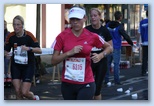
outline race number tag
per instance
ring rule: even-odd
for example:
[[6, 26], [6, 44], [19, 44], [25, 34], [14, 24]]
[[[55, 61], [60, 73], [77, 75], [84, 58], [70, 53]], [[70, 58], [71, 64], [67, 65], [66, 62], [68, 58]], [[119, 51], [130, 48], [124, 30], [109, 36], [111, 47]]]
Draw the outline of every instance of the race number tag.
[[15, 49], [14, 52], [14, 59], [15, 63], [22, 64], [28, 64], [28, 58], [27, 51], [23, 50], [21, 50], [21, 46], [18, 46], [16, 51]]
[[65, 65], [65, 69], [64, 78], [69, 80], [81, 82], [84, 82], [85, 74], [85, 58], [68, 58], [67, 60], [66, 58]]

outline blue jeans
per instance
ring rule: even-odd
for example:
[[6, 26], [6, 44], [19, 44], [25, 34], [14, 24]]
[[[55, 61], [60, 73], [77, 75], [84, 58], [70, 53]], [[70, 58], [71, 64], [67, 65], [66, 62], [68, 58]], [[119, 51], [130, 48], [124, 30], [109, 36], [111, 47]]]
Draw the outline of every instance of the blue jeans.
[[112, 61], [113, 59], [114, 67], [114, 81], [115, 83], [119, 83], [120, 81], [119, 75], [120, 71], [120, 67], [119, 67], [121, 55], [121, 49], [114, 49], [112, 54], [108, 55], [107, 60], [108, 58], [108, 69], [106, 73], [105, 80], [105, 82], [109, 82], [109, 74]]

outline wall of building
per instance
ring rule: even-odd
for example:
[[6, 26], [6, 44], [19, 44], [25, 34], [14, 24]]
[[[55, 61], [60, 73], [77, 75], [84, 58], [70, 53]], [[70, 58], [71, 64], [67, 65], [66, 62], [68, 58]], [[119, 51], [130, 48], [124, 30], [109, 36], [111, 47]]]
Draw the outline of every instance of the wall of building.
[[[40, 27], [40, 46], [43, 47], [50, 48], [57, 35], [63, 30], [64, 30], [65, 25], [65, 18], [68, 22], [69, 21], [67, 15], [68, 15], [68, 11], [70, 7], [74, 4], [43, 4], [44, 6], [43, 10], [41, 4], [41, 11]], [[22, 15], [25, 21], [25, 29], [31, 31], [36, 37], [36, 10], [37, 4], [5, 4], [4, 7], [4, 19], [7, 21], [8, 25], [8, 29], [9, 31], [13, 31], [12, 22], [13, 18], [17, 15]], [[135, 5], [131, 4], [129, 5], [135, 8], [129, 9], [128, 8], [129, 12], [126, 12], [128, 19], [127, 17], [128, 23], [127, 21], [125, 27], [127, 30], [129, 35], [134, 36], [137, 34], [133, 31], [137, 32], [136, 31], [138, 27], [138, 24], [141, 18], [145, 16], [145, 12], [143, 9], [143, 5]], [[114, 11], [119, 10], [121, 11], [122, 10], [121, 5], [115, 5], [115, 7], [107, 6], [104, 11], [110, 10], [109, 11], [109, 19], [112, 20], [114, 12]], [[131, 25], [126, 25], [129, 23]], [[87, 24], [86, 22], [85, 26]], [[87, 14], [88, 16], [88, 13]], [[125, 18], [125, 15], [124, 16]]]
[[[54, 41], [56, 37], [61, 31], [61, 21], [62, 23], [61, 16], [62, 18], [61, 11], [61, 4], [46, 4], [46, 45], [47, 49], [49, 46], [50, 48], [53, 41]], [[42, 37], [44, 36], [43, 34]]]
[[21, 15], [24, 19], [24, 24], [25, 22], [24, 28], [29, 31], [33, 33], [35, 36], [36, 32], [36, 4], [6, 4], [4, 7], [4, 18], [7, 22], [7, 26], [9, 31], [13, 31], [13, 25], [12, 27], [13, 18], [17, 15]]
[[9, 31], [13, 31], [12, 23], [13, 19], [16, 15], [20, 15], [23, 16], [23, 17], [26, 22], [26, 4], [5, 4], [4, 7], [4, 20], [8, 21], [7, 22], [7, 26]]
[[[63, 28], [62, 27], [64, 21], [62, 20], [65, 16], [60, 14], [65, 14], [61, 11], [65, 9], [62, 9], [62, 4], [46, 4], [45, 3], [46, 7], [45, 11], [43, 11], [41, 11], [41, 14], [42, 15], [44, 14], [42, 13], [43, 12], [47, 13], [45, 14], [46, 16], [41, 16], [40, 22], [41, 26], [40, 31], [40, 45], [42, 48], [42, 44], [45, 43], [45, 46], [46, 48], [50, 48], [52, 43], [55, 39], [58, 34], [60, 33]], [[24, 19], [25, 23], [24, 28], [27, 30], [31, 32], [36, 36], [36, 5], [38, 4], [7, 4], [5, 5], [4, 6], [4, 18], [7, 22], [8, 29], [9, 31], [13, 31], [12, 22], [13, 18], [17, 15], [21, 15]], [[44, 23], [46, 27], [42, 27], [42, 22], [45, 22], [42, 19], [42, 17], [43, 17], [46, 23]], [[43, 29], [46, 35], [42, 35], [42, 31]], [[42, 42], [41, 38], [47, 38]], [[41, 5], [41, 9], [42, 10], [42, 6]]]

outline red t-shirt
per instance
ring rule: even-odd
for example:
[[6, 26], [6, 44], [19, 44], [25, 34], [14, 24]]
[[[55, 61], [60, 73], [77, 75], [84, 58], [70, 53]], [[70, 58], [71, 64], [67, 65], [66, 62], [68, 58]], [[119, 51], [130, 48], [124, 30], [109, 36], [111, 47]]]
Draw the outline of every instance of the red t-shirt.
[[104, 40], [96, 34], [91, 32], [86, 29], [83, 29], [83, 31], [79, 37], [76, 37], [72, 32], [70, 28], [69, 28], [65, 30], [59, 34], [56, 38], [54, 46], [54, 50], [61, 51], [64, 53], [72, 49], [74, 46], [81, 45], [83, 46], [83, 50], [79, 53], [74, 55], [75, 56], [71, 56], [71, 57], [78, 58], [85, 58], [86, 62], [85, 63], [85, 75], [84, 82], [81, 82], [69, 80], [64, 78], [65, 68], [65, 60], [63, 63], [62, 77], [62, 81], [65, 82], [76, 84], [85, 84], [90, 82], [94, 82], [94, 79], [91, 67], [91, 61], [90, 56], [91, 50], [93, 47], [102, 48], [103, 44], [104, 44]]

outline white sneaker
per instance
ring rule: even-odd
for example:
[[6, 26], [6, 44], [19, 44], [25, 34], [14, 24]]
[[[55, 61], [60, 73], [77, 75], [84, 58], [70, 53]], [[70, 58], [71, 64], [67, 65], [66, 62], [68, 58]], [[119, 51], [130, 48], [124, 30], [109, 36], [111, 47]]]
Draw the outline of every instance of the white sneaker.
[[40, 82], [39, 78], [36, 82], [36, 83], [40, 83]]
[[38, 95], [34, 95], [35, 99], [34, 97], [34, 100], [40, 100], [40, 99]]

